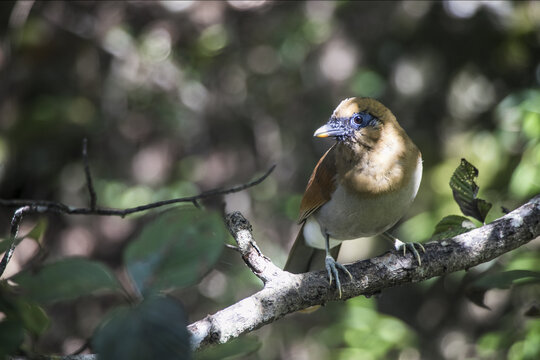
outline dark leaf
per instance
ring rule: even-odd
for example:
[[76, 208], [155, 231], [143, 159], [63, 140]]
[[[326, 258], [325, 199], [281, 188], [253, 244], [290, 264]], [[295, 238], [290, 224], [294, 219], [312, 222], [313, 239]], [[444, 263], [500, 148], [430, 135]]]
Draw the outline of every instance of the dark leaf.
[[80, 296], [92, 294], [99, 291], [115, 291], [120, 289], [119, 283], [107, 267], [100, 263], [81, 258], [69, 258], [53, 263], [45, 265], [36, 272], [31, 270], [26, 270], [17, 274], [11, 279], [21, 287], [25, 295], [34, 300], [40, 303], [50, 303], [73, 299]]
[[431, 240], [438, 240], [448, 238], [467, 232], [477, 227], [467, 218], [462, 216], [452, 215], [444, 217], [436, 226]]
[[4, 318], [0, 323], [0, 359], [5, 359], [9, 355], [15, 355], [24, 340], [24, 331], [21, 322], [14, 319], [8, 318]]
[[141, 293], [157, 291], [188, 286], [197, 282], [199, 278], [209, 271], [220, 255], [228, 235], [220, 215], [214, 212], [205, 211], [192, 207], [180, 207], [163, 213], [144, 228], [138, 238], [130, 244], [124, 253], [124, 262], [133, 281]]
[[489, 274], [482, 277], [473, 282], [468, 288], [466, 292], [469, 299], [470, 300], [477, 305], [487, 309], [490, 309], [484, 302], [484, 298], [486, 291], [493, 288], [502, 289], [507, 289], [514, 285], [520, 285], [534, 283], [540, 283], [540, 273], [538, 272], [526, 270], [514, 270], [510, 271]]
[[486, 289], [498, 288], [499, 289], [507, 289], [514, 285], [520, 285], [532, 283], [540, 283], [540, 272], [525, 270], [510, 270], [512, 271], [507, 271], [496, 273], [486, 275], [473, 282], [472, 286]]
[[486, 305], [484, 301], [487, 289], [470, 287], [470, 288], [466, 289], [465, 296], [466, 294], [467, 300], [468, 299], [478, 306], [488, 310], [492, 309]]
[[0, 313], [3, 313], [4, 318], [13, 320], [19, 323], [23, 328], [36, 335], [43, 333], [49, 327], [49, 320], [44, 310], [34, 302], [25, 298], [19, 294], [15, 286], [11, 286], [6, 282], [0, 283]]
[[97, 329], [92, 340], [93, 349], [98, 353], [100, 360], [134, 359], [132, 360], [143, 359], [178, 360], [191, 359], [190, 338], [187, 329], [187, 318], [181, 305], [174, 299], [167, 297], [160, 297], [154, 296], [131, 308], [121, 307], [110, 314], [107, 318]]
[[536, 318], [540, 317], [540, 306], [539, 308], [538, 304], [532, 304], [524, 313], [524, 315], [528, 317], [536, 317]]
[[479, 189], [475, 181], [479, 171], [465, 159], [461, 159], [461, 163], [455, 171], [450, 180], [450, 185], [454, 198], [464, 215], [472, 217], [484, 223], [486, 216], [492, 205], [484, 200], [476, 198]]

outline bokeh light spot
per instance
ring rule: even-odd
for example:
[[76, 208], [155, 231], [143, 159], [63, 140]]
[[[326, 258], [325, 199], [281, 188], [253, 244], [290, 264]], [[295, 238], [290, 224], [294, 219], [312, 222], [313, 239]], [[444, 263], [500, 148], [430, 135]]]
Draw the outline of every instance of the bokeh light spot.
[[225, 28], [221, 24], [217, 24], [209, 27], [202, 32], [199, 38], [199, 43], [203, 53], [209, 56], [217, 53], [221, 50], [227, 45], [228, 39], [227, 33]]
[[328, 80], [337, 82], [345, 80], [351, 76], [356, 66], [358, 58], [357, 49], [351, 44], [343, 39], [339, 38], [331, 41], [324, 48], [319, 61], [319, 66], [322, 73]]
[[144, 35], [141, 47], [141, 50], [146, 59], [151, 62], [160, 62], [166, 59], [170, 55], [171, 51], [171, 36], [168, 31], [162, 28], [155, 28], [148, 33]]
[[270, 74], [276, 70], [279, 64], [279, 59], [276, 52], [271, 46], [261, 45], [256, 47], [249, 51], [247, 58], [247, 62], [249, 67], [253, 72], [261, 74]]

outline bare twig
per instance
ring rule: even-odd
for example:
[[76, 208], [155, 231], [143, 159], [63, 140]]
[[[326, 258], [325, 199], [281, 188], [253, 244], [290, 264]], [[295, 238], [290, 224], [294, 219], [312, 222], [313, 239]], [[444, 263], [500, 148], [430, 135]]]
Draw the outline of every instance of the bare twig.
[[95, 210], [97, 202], [97, 196], [95, 191], [93, 185], [88, 158], [87, 147], [87, 138], [83, 138], [83, 145], [82, 154], [83, 158], [86, 181], [90, 197], [90, 209]]
[[259, 184], [267, 178], [276, 166], [274, 164], [264, 175], [248, 183], [224, 189], [213, 189], [193, 196], [178, 198], [155, 202], [131, 208], [121, 209], [97, 207], [93, 209], [85, 207], [79, 208], [75, 207], [71, 207], [60, 202], [41, 200], [11, 199], [0, 199], [0, 206], [7, 207], [38, 206], [45, 208], [47, 212], [61, 213], [75, 215], [89, 215], [112, 216], [117, 216], [124, 217], [131, 214], [157, 208], [171, 204], [189, 202], [194, 203], [201, 200], [217, 196], [225, 195], [242, 191]]
[[[46, 360], [98, 360], [98, 355], [94, 354], [78, 354], [76, 355], [59, 356], [57, 355], [40, 355], [37, 357], [31, 358], [33, 359]], [[25, 357], [21, 356], [17, 356], [15, 357], [8, 357], [9, 360], [30, 360], [30, 358]]]
[[[239, 192], [259, 184], [267, 178], [276, 166], [274, 164], [264, 175], [248, 183], [224, 189], [215, 189], [203, 192], [198, 195], [155, 202], [140, 206], [124, 209], [113, 209], [96, 207], [84, 208], [71, 207], [59, 202], [39, 200], [22, 200], [16, 199], [10, 200], [0, 199], [0, 206], [9, 207], [20, 207], [15, 212], [11, 226], [12, 242], [9, 248], [0, 262], [0, 276], [2, 275], [10, 260], [17, 244], [15, 240], [19, 225], [23, 215], [29, 213], [61, 213], [75, 215], [121, 216], [122, 217], [131, 214], [161, 207], [167, 205], [185, 202], [190, 202], [198, 207], [198, 200]], [[91, 179], [89, 171], [86, 172], [90, 191], [91, 191]]]
[[334, 285], [329, 285], [325, 271], [313, 272], [298, 275], [279, 270], [272, 262], [254, 248], [249, 223], [238, 213], [230, 215], [229, 226], [239, 246], [243, 259], [259, 278], [265, 282], [264, 289], [216, 313], [189, 325], [188, 329], [192, 335], [192, 349], [198, 349], [209, 345], [223, 343], [275, 321], [283, 316], [314, 305], [321, 305], [329, 301], [342, 301], [356, 296], [377, 293], [384, 289], [398, 285], [426, 280], [430, 278], [469, 268], [491, 260], [540, 236], [540, 194], [524, 205], [499, 219], [489, 224], [452, 238], [426, 244], [426, 253], [422, 255], [422, 266], [418, 266], [415, 258], [410, 253], [404, 257], [400, 252], [392, 251], [371, 259], [357, 262], [347, 266], [355, 280], [343, 283], [343, 292], [341, 300]]
[[85, 215], [118, 216], [124, 217], [127, 215], [177, 203], [190, 202], [195, 206], [199, 207], [199, 200], [239, 192], [259, 184], [267, 178], [276, 166], [274, 165], [262, 176], [248, 183], [224, 189], [213, 189], [193, 196], [178, 198], [155, 202], [135, 207], [123, 209], [103, 208], [97, 206], [97, 196], [94, 188], [88, 159], [87, 144], [86, 137], [83, 141], [83, 147], [82, 152], [86, 182], [90, 197], [90, 207], [83, 207], [79, 208], [69, 206], [60, 202], [42, 200], [0, 199], [0, 206], [9, 207], [18, 207], [14, 214], [11, 225], [10, 247], [5, 253], [0, 263], [0, 276], [3, 274], [10, 260], [17, 245], [16, 236], [21, 221], [24, 215], [31, 213], [60, 213], [74, 215]]

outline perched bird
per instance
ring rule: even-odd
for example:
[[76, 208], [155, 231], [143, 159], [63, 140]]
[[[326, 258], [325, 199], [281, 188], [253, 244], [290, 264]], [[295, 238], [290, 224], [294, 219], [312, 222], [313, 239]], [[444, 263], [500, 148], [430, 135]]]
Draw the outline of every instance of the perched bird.
[[411, 249], [420, 265], [420, 257], [414, 245], [425, 251], [420, 244], [402, 242], [385, 232], [400, 220], [416, 196], [421, 181], [422, 171], [421, 153], [399, 124], [391, 111], [378, 101], [370, 98], [349, 98], [342, 101], [334, 111], [327, 123], [315, 131], [314, 136], [319, 138], [332, 137], [337, 141], [320, 159], [311, 176], [301, 202], [299, 221], [302, 226], [291, 250], [285, 267], [286, 271], [297, 273], [326, 268], [330, 283], [334, 279], [341, 298], [341, 284], [338, 273], [338, 268], [352, 278], [347, 268], [336, 261], [341, 242], [384, 233], [393, 240], [396, 249]]

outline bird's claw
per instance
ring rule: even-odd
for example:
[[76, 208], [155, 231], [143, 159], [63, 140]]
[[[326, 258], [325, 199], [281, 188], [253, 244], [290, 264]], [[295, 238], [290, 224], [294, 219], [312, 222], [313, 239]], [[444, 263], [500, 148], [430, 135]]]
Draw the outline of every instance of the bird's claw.
[[333, 259], [331, 255], [327, 255], [325, 259], [325, 266], [328, 274], [329, 280], [329, 284], [331, 285], [335, 277], [336, 285], [338, 290], [340, 299], [342, 296], [342, 292], [341, 283], [339, 278], [338, 269], [342, 270], [344, 272], [349, 276], [351, 280], [354, 279], [352, 275], [346, 267]]
[[398, 251], [402, 249], [403, 250], [403, 254], [405, 257], [407, 249], [411, 252], [416, 259], [418, 263], [419, 266], [421, 266], [421, 258], [419, 253], [417, 249], [415, 248], [417, 247], [424, 253], [426, 252], [425, 248], [421, 243], [413, 242], [408, 242], [406, 243], [401, 241], [395, 238], [395, 242], [394, 246]]

